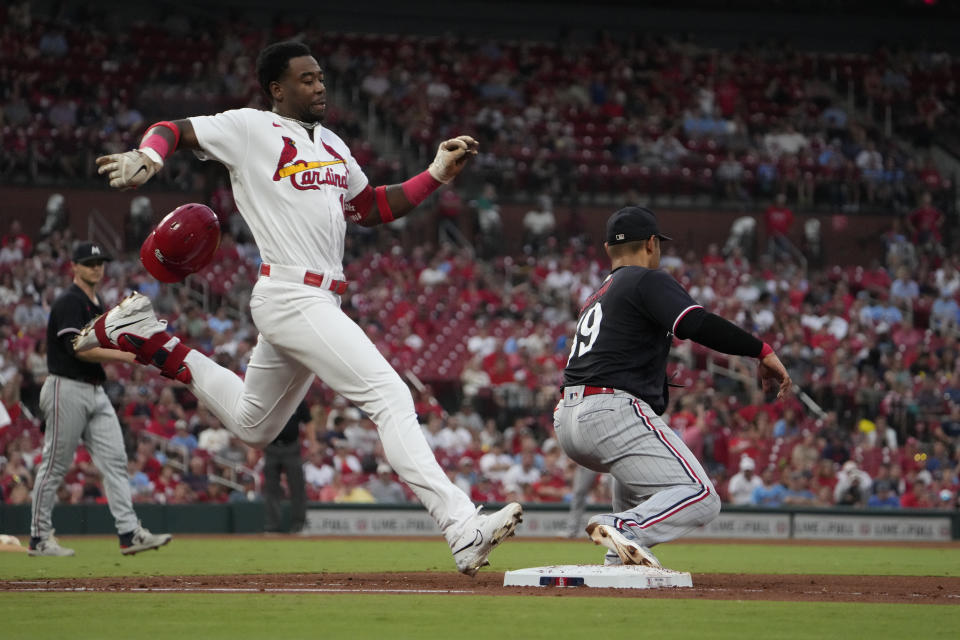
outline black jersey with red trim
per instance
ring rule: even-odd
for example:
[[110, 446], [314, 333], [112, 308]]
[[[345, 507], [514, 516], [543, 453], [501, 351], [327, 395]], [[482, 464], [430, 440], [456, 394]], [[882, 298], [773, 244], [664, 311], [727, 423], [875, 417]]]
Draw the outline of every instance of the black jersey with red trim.
[[687, 312], [701, 307], [674, 278], [665, 272], [637, 266], [624, 266], [613, 271], [595, 293], [589, 298], [581, 311], [563, 378], [564, 386], [583, 385], [610, 387], [626, 391], [646, 402], [659, 414], [665, 410], [669, 398], [666, 375], [667, 360], [676, 326]]

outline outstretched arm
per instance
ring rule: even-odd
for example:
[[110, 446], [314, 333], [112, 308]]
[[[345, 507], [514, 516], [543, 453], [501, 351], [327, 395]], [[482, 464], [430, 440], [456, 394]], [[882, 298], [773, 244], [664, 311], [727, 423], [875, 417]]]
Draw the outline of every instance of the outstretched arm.
[[98, 173], [107, 176], [111, 187], [122, 190], [136, 188], [145, 183], [162, 168], [165, 158], [178, 149], [199, 149], [199, 144], [193, 127], [188, 118], [171, 122], [166, 121], [157, 123], [149, 127], [142, 138], [138, 149], [118, 154], [112, 154], [96, 158]]
[[370, 227], [392, 221], [409, 213], [439, 187], [453, 180], [463, 169], [470, 158], [477, 155], [478, 142], [470, 136], [463, 135], [445, 141], [440, 144], [435, 158], [427, 170], [400, 184], [367, 188], [346, 204], [345, 213], [349, 219], [362, 226]]
[[676, 326], [675, 335], [681, 339], [689, 339], [721, 353], [759, 358], [758, 376], [763, 392], [778, 390], [777, 397], [782, 400], [792, 389], [792, 382], [787, 371], [770, 346], [739, 327], [717, 315], [698, 308], [687, 313]]
[[95, 347], [81, 352], [75, 352], [74, 355], [79, 359], [87, 362], [98, 363], [106, 363], [115, 362], [133, 364], [136, 357], [134, 353], [99, 347]]

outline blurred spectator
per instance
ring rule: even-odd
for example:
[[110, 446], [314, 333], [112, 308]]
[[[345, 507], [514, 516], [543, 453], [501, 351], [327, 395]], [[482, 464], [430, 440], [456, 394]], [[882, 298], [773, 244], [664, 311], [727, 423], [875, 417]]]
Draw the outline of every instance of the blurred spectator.
[[876, 482], [873, 487], [874, 493], [871, 494], [867, 501], [866, 506], [872, 508], [898, 508], [901, 506], [899, 497], [893, 491], [889, 482], [884, 480]]
[[384, 504], [401, 504], [407, 502], [405, 493], [401, 484], [394, 479], [392, 468], [387, 464], [382, 462], [377, 465], [376, 472], [367, 482], [366, 488], [377, 503]]
[[446, 188], [441, 190], [437, 198], [436, 207], [436, 226], [439, 244], [451, 243], [459, 247], [460, 239], [463, 235], [460, 229], [460, 220], [462, 216], [464, 204], [457, 189]]
[[199, 433], [198, 442], [198, 447], [214, 455], [218, 455], [230, 445], [231, 434], [222, 425], [216, 418], [210, 416], [207, 428]]
[[219, 451], [217, 455], [217, 462], [226, 465], [237, 466], [241, 466], [245, 464], [251, 451], [238, 437], [230, 434], [228, 445]]
[[199, 444], [197, 439], [193, 434], [189, 432], [189, 427], [187, 421], [183, 419], [179, 419], [175, 421], [175, 434], [170, 440], [170, 445], [174, 447], [181, 447], [185, 452], [185, 456], [184, 460], [188, 461], [193, 455], [194, 450], [198, 448]]
[[323, 487], [331, 484], [334, 478], [335, 472], [332, 466], [328, 464], [323, 451], [319, 447], [310, 452], [309, 459], [303, 465], [305, 480], [306, 484], [314, 490], [318, 490]]
[[480, 256], [486, 259], [498, 253], [502, 239], [502, 220], [497, 202], [496, 186], [487, 182], [483, 187], [481, 194], [476, 200], [469, 202], [476, 214], [476, 227], [479, 234], [478, 248]]
[[767, 235], [768, 251], [775, 259], [789, 259], [792, 255], [793, 249], [789, 236], [793, 223], [794, 215], [791, 209], [786, 205], [786, 194], [782, 192], [776, 195], [775, 202], [767, 207], [764, 213], [765, 229]]
[[809, 487], [809, 480], [806, 474], [800, 471], [791, 471], [788, 476], [788, 482], [786, 490], [783, 494], [782, 501], [782, 505], [795, 506], [813, 506], [815, 502], [815, 496]]
[[937, 247], [942, 241], [942, 231], [944, 223], [944, 214], [933, 205], [932, 196], [929, 191], [924, 191], [921, 195], [919, 205], [906, 217], [906, 227], [911, 236], [913, 243], [926, 253], [937, 252]]
[[834, 489], [834, 500], [837, 505], [846, 506], [865, 506], [871, 491], [872, 480], [867, 473], [858, 467], [857, 463], [852, 460], [846, 460], [837, 476], [837, 483]]
[[944, 336], [952, 334], [956, 335], [960, 329], [960, 306], [947, 289], [940, 289], [937, 298], [934, 302], [931, 309], [929, 324], [930, 329]]
[[138, 502], [153, 499], [154, 486], [147, 475], [142, 469], [141, 466], [137, 460], [128, 460], [127, 465], [131, 492], [133, 500]]
[[763, 481], [759, 476], [755, 474], [755, 462], [748, 456], [745, 455], [740, 458], [739, 467], [739, 471], [730, 478], [727, 491], [730, 502], [735, 505], [745, 505], [752, 504], [755, 490], [763, 486]]
[[183, 477], [183, 481], [189, 488], [193, 492], [200, 495], [206, 491], [208, 484], [207, 459], [204, 457], [195, 453], [189, 460], [188, 468]]
[[375, 499], [362, 483], [364, 477], [359, 474], [350, 474], [343, 476], [344, 489], [335, 500], [337, 503], [376, 503]]
[[453, 483], [466, 493], [469, 494], [478, 477], [475, 462], [471, 457], [463, 456], [458, 460], [456, 469], [453, 474], [452, 479]]
[[902, 266], [896, 271], [897, 277], [891, 284], [890, 289], [890, 298], [892, 302], [901, 304], [912, 305], [915, 300], [919, 297], [919, 286], [916, 281], [911, 278], [909, 268]]
[[225, 305], [220, 305], [217, 309], [214, 315], [208, 320], [209, 328], [216, 334], [222, 334], [234, 328], [234, 321], [227, 317], [228, 307]]
[[763, 470], [761, 474], [762, 485], [754, 489], [751, 500], [752, 504], [757, 506], [772, 507], [780, 507], [783, 503], [786, 491], [785, 487], [777, 480], [774, 470], [768, 468]]
[[336, 472], [343, 474], [358, 474], [362, 472], [362, 466], [359, 459], [352, 453], [349, 444], [346, 440], [336, 439], [333, 444], [335, 450], [331, 465]]
[[[19, 219], [12, 219], [7, 232], [0, 240], [0, 262], [12, 262], [16, 260], [21, 260], [32, 255], [33, 251], [33, 243], [29, 236], [23, 232], [22, 225]], [[6, 251], [11, 253], [4, 253]]]
[[344, 434], [354, 452], [362, 459], [373, 455], [380, 444], [379, 436], [376, 424], [367, 416], [363, 416], [358, 409], [350, 407], [345, 414], [346, 422]]
[[[535, 464], [534, 454], [528, 451], [521, 454], [520, 461], [512, 465], [504, 474], [502, 478], [502, 484], [508, 491], [512, 490], [528, 488], [539, 480], [541, 476], [541, 472]], [[489, 476], [489, 471], [484, 473]]]
[[556, 219], [553, 212], [552, 198], [544, 193], [537, 198], [536, 207], [526, 212], [523, 218], [524, 238], [524, 251], [538, 256], [544, 247], [546, 241], [554, 232], [556, 228]]

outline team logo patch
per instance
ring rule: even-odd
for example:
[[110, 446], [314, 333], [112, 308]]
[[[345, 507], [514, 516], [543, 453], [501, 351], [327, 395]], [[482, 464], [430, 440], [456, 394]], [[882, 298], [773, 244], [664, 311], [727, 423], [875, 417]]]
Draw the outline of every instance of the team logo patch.
[[345, 161], [326, 145], [323, 146], [336, 159], [325, 161], [308, 161], [296, 159], [298, 151], [295, 141], [287, 136], [282, 137], [284, 145], [279, 158], [273, 181], [279, 181], [289, 177], [291, 185], [300, 190], [320, 189], [324, 185], [330, 185], [347, 190], [347, 174], [335, 171], [334, 167], [346, 165]]

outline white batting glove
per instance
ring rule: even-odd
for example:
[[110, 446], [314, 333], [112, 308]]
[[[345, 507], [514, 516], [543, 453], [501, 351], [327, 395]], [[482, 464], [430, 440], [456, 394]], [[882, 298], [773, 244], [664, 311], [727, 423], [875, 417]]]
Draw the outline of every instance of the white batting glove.
[[110, 187], [122, 190], [136, 188], [144, 184], [163, 167], [163, 162], [159, 155], [151, 149], [146, 152], [139, 150], [133, 150], [118, 154], [97, 157], [98, 174], [108, 176]]
[[463, 135], [445, 141], [440, 144], [435, 158], [428, 168], [430, 175], [439, 182], [446, 184], [453, 180], [461, 171], [470, 157], [477, 155], [478, 142], [470, 136]]

